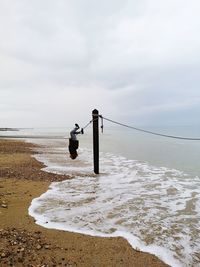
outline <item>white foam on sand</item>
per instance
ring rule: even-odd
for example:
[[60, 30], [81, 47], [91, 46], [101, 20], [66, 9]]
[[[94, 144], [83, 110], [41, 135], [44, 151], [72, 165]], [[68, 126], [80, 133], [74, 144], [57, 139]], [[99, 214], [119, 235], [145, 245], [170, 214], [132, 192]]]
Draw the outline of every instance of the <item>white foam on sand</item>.
[[109, 153], [100, 153], [100, 163], [102, 167], [102, 174], [96, 176], [92, 175], [92, 158], [90, 150], [84, 148], [84, 153], [80, 150], [79, 157], [77, 161], [72, 162], [67, 159], [62, 150], [58, 148], [53, 150], [49, 148], [42, 154], [36, 155], [36, 158], [46, 164], [45, 170], [57, 173], [76, 175], [76, 178], [56, 183], [52, 183], [48, 191], [39, 197], [33, 200], [29, 209], [29, 214], [36, 219], [36, 223], [45, 227], [63, 230], [97, 236], [121, 236], [127, 239], [133, 248], [154, 254], [171, 266], [199, 266], [199, 258], [200, 242], [199, 231], [200, 227], [199, 218], [200, 213], [199, 206], [200, 181], [198, 177], [191, 177], [179, 171], [165, 168], [157, 168], [146, 163], [128, 159]]

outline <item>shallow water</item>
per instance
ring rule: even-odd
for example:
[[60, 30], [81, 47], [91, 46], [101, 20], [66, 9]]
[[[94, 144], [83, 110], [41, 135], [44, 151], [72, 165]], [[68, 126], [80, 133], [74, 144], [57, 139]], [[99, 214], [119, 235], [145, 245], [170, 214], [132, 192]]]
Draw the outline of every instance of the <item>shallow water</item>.
[[35, 157], [46, 164], [45, 171], [72, 175], [74, 179], [52, 184], [49, 190], [39, 198], [33, 200], [28, 212], [36, 218], [38, 224], [48, 227], [102, 236], [124, 236], [133, 247], [155, 254], [167, 263], [173, 266], [200, 266], [200, 185], [198, 159], [200, 150], [198, 142], [194, 143], [143, 136], [136, 134], [132, 135], [129, 131], [121, 131], [113, 129], [101, 136], [100, 149], [100, 175], [93, 175], [91, 140], [90, 132], [80, 138], [79, 157], [74, 161], [70, 160], [67, 153], [67, 140], [37, 140], [37, 142], [46, 146], [39, 151], [42, 152]]

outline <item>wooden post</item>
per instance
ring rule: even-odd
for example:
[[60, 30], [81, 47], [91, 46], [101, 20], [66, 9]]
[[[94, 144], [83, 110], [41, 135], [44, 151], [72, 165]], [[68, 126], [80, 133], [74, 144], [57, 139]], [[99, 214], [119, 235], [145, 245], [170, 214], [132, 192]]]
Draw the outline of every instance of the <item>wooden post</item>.
[[94, 172], [95, 174], [99, 174], [99, 114], [98, 110], [94, 109], [92, 112], [93, 124], [93, 152], [94, 168]]

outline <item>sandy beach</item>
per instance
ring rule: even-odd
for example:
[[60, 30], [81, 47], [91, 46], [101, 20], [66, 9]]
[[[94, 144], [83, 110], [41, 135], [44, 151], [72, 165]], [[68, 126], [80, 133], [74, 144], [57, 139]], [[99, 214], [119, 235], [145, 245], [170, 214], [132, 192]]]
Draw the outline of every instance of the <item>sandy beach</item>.
[[71, 179], [71, 177], [62, 175], [57, 175], [45, 172], [40, 170], [45, 166], [32, 157], [34, 145], [18, 141], [0, 140], [0, 266], [84, 266], [130, 266], [143, 267], [151, 266], [160, 267], [168, 266], [153, 255], [134, 250], [124, 238], [105, 238], [95, 237], [74, 233], [47, 229], [40, 226], [36, 225], [34, 219], [28, 215], [28, 208], [33, 198], [40, 196], [44, 192], [45, 192], [52, 181], [59, 181], [67, 179]]

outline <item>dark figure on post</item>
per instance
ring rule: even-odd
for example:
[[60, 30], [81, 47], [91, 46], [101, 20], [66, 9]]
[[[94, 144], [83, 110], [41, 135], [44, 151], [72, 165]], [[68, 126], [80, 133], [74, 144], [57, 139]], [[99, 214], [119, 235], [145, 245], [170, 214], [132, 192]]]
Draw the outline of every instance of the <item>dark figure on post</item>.
[[69, 145], [68, 149], [69, 147], [70, 158], [72, 159], [76, 159], [78, 155], [77, 152], [77, 150], [79, 146], [79, 141], [77, 139], [77, 135], [81, 133], [82, 135], [83, 133], [83, 129], [80, 130], [82, 131], [78, 131], [80, 128], [78, 124], [75, 124], [75, 128], [70, 132]]

